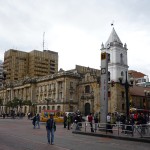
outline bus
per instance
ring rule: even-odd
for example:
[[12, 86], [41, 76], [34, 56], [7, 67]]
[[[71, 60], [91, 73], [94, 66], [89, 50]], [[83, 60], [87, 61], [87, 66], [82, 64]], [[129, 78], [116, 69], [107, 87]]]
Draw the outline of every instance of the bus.
[[130, 114], [133, 115], [134, 119], [137, 120], [138, 114], [143, 114], [149, 118], [150, 116], [150, 110], [145, 109], [131, 108], [130, 109]]
[[58, 123], [62, 123], [63, 122], [63, 118], [64, 112], [57, 110], [43, 110], [41, 113], [40, 117], [40, 121], [42, 122], [46, 122], [50, 117], [50, 114], [53, 114], [55, 122]]

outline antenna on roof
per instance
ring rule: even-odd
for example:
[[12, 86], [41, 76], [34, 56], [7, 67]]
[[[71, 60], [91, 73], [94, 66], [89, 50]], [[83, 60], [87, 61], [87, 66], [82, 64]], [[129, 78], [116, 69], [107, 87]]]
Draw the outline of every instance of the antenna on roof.
[[112, 21], [111, 26], [114, 26], [114, 21]]
[[44, 40], [45, 36], [45, 32], [43, 32], [43, 50], [44, 52], [44, 47], [45, 41]]

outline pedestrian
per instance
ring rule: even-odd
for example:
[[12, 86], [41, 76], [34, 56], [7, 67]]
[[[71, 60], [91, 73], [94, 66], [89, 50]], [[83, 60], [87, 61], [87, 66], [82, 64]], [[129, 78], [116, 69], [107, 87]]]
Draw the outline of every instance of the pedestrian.
[[28, 114], [28, 119], [30, 119], [30, 111]]
[[95, 128], [95, 132], [96, 132], [98, 125], [98, 115], [96, 114], [94, 118]]
[[53, 118], [53, 114], [50, 114], [50, 118], [47, 120], [46, 124], [47, 136], [48, 144], [49, 144], [53, 145], [54, 143], [54, 133], [56, 130], [56, 124]]
[[33, 127], [35, 130], [36, 124], [36, 115], [31, 119], [32, 121]]
[[40, 116], [41, 115], [37, 114], [36, 119], [36, 127], [37, 125], [40, 130]]
[[125, 115], [122, 114], [120, 117], [120, 121], [122, 126], [122, 130], [121, 133], [125, 133], [125, 125], [126, 119]]
[[3, 113], [3, 119], [5, 119], [5, 113]]
[[111, 113], [108, 113], [107, 116], [107, 131], [111, 133], [113, 133], [111, 123]]
[[68, 114], [67, 120], [67, 124], [68, 130], [70, 130], [71, 118], [71, 114]]
[[65, 112], [64, 114], [64, 128], [66, 128], [67, 124], [67, 117]]
[[93, 125], [93, 117], [91, 112], [88, 116], [88, 121], [90, 124], [91, 128], [91, 132], [94, 132]]

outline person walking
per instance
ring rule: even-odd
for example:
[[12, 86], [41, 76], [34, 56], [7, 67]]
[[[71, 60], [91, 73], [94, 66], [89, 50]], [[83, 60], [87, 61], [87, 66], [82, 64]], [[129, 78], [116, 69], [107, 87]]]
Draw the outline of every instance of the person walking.
[[94, 118], [95, 128], [95, 132], [96, 132], [98, 125], [98, 115], [96, 114]]
[[32, 120], [33, 128], [34, 130], [36, 126], [36, 115], [30, 120]]
[[71, 118], [71, 114], [68, 114], [67, 120], [67, 124], [68, 130], [70, 130]]
[[88, 121], [90, 124], [91, 128], [91, 132], [94, 132], [93, 125], [92, 120], [93, 122], [93, 117], [91, 112], [88, 116]]
[[40, 116], [41, 115], [37, 114], [36, 119], [36, 127], [37, 125], [39, 130], [40, 128]]
[[53, 145], [54, 143], [54, 133], [56, 130], [56, 124], [53, 118], [53, 114], [50, 114], [50, 118], [47, 120], [46, 124], [47, 136], [48, 144], [49, 144]]
[[64, 114], [64, 128], [66, 128], [67, 124], [67, 117], [65, 112]]
[[111, 113], [108, 113], [107, 116], [107, 131], [111, 133], [113, 133], [111, 123]]

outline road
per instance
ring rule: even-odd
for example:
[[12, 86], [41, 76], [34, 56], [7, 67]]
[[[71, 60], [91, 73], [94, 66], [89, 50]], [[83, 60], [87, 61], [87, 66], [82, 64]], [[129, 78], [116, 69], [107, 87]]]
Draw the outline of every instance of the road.
[[57, 150], [98, 150], [128, 150], [149, 150], [150, 144], [150, 143], [143, 143], [130, 141], [116, 140], [115, 139], [98, 137], [89, 136], [74, 134], [72, 134], [72, 130], [68, 130], [63, 128], [63, 125], [59, 124], [57, 124], [57, 130], [55, 133], [55, 143], [56, 144], [52, 145], [47, 144], [47, 139], [46, 135], [45, 124], [43, 123], [41, 124], [41, 128], [39, 129], [33, 129], [33, 127], [31, 121], [26, 118], [22, 119], [0, 119], [0, 150], [42, 150], [46, 149]]

